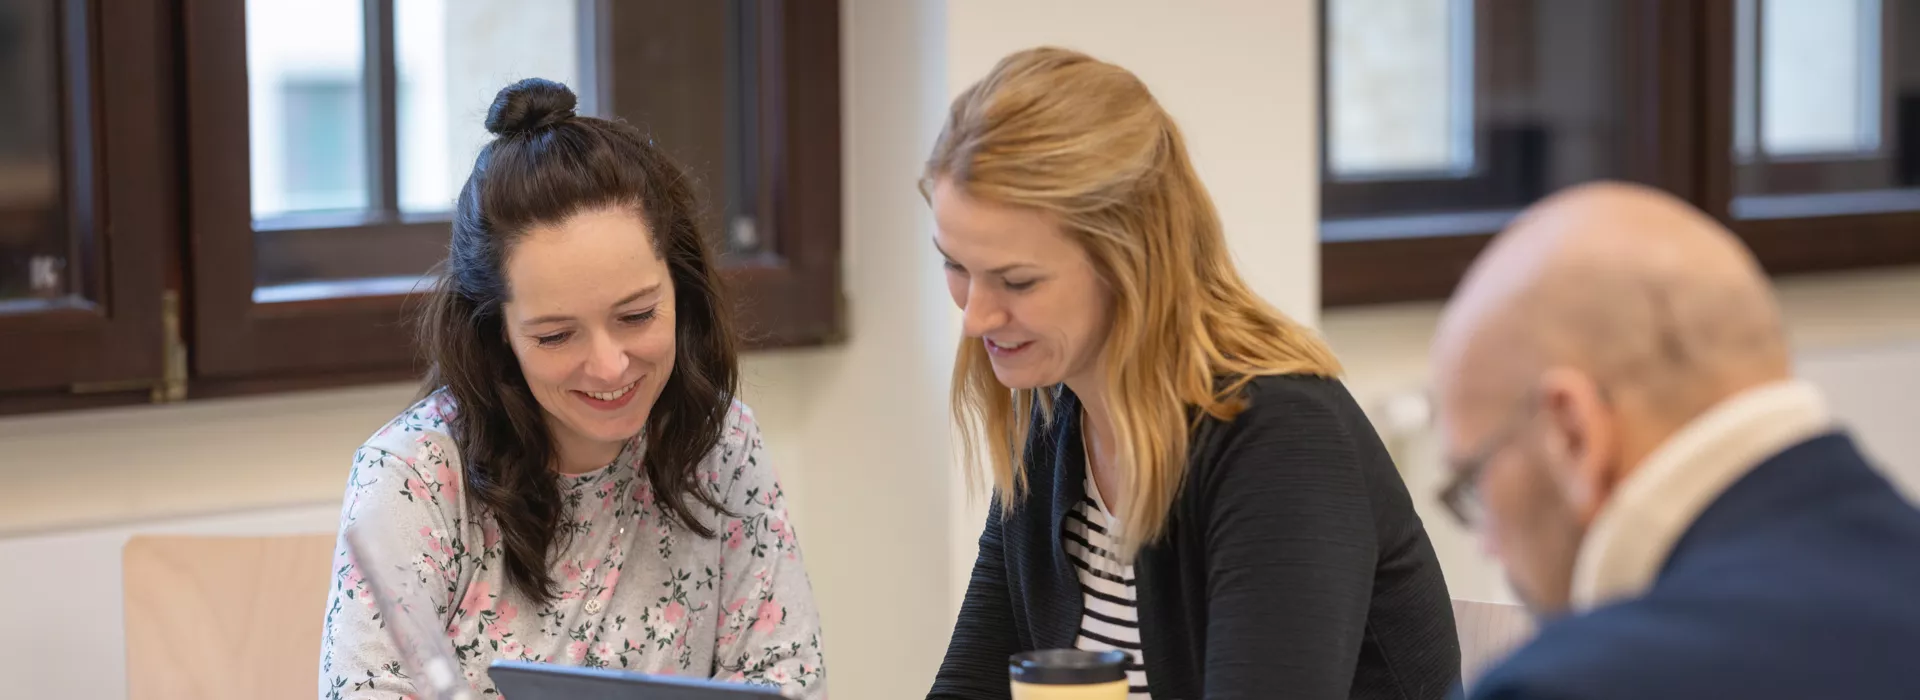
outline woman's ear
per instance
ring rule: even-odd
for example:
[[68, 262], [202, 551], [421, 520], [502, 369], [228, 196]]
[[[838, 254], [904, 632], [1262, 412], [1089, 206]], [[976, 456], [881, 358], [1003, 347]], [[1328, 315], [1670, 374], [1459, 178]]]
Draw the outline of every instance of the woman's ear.
[[1550, 476], [1582, 525], [1589, 525], [1611, 496], [1619, 480], [1614, 437], [1617, 429], [1611, 411], [1598, 384], [1586, 372], [1558, 366], [1543, 373], [1539, 384], [1541, 453]]

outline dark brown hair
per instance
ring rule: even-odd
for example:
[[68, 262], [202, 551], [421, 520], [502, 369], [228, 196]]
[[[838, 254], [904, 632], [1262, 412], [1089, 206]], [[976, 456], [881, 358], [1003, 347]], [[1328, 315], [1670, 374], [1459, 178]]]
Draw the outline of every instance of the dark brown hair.
[[548, 567], [564, 507], [552, 463], [555, 447], [541, 408], [531, 393], [503, 331], [502, 306], [511, 293], [504, 275], [506, 259], [531, 228], [559, 223], [582, 211], [628, 206], [641, 215], [656, 253], [665, 260], [675, 292], [676, 362], [643, 428], [642, 469], [667, 519], [707, 539], [715, 533], [697, 514], [698, 507], [725, 512], [713, 496], [693, 482], [700, 463], [719, 443], [737, 386], [737, 353], [722, 280], [707, 235], [698, 228], [699, 210], [692, 178], [635, 127], [623, 122], [574, 115], [575, 95], [563, 85], [533, 77], [503, 88], [491, 105], [484, 125], [497, 137], [482, 149], [456, 203], [449, 253], [420, 320], [419, 333], [430, 364], [424, 391], [443, 391], [453, 399], [448, 424], [463, 464], [464, 491], [475, 511], [490, 511], [501, 531], [507, 582], [535, 601], [551, 601], [555, 584]]

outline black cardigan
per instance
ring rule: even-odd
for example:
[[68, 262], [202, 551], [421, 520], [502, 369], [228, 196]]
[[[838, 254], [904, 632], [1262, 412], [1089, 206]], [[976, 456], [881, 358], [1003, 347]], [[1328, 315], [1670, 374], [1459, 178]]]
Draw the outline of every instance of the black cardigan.
[[[1134, 566], [1142, 644], [1151, 695], [1158, 700], [1221, 700], [1231, 698], [1384, 698], [1421, 700], [1444, 697], [1459, 675], [1460, 656], [1449, 595], [1438, 562], [1400, 476], [1365, 416], [1341, 383], [1328, 379], [1286, 376], [1258, 378], [1248, 387], [1248, 408], [1230, 423], [1206, 418], [1191, 437], [1189, 469], [1162, 539], [1142, 550]], [[1062, 541], [1065, 516], [1084, 496], [1085, 469], [1076, 398], [1062, 387], [1051, 424], [1036, 419], [1027, 447], [1030, 493], [1004, 520], [996, 501], [979, 540], [979, 554], [949, 648], [928, 699], [1009, 699], [1007, 657], [1025, 650], [1072, 647], [1081, 621], [1083, 596]]]

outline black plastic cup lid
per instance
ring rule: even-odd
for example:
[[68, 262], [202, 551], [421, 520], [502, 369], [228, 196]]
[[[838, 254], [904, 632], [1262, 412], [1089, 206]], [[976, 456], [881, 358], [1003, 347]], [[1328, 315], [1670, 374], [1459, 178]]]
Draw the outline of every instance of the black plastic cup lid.
[[1008, 658], [1011, 681], [1035, 685], [1084, 685], [1124, 681], [1132, 658], [1127, 652], [1118, 650], [1092, 651], [1065, 649], [1056, 649], [1019, 653]]

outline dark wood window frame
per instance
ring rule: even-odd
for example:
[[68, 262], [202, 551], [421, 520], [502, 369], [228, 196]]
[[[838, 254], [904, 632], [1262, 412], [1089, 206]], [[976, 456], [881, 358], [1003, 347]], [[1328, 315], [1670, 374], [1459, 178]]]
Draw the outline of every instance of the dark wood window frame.
[[[845, 338], [840, 282], [841, 178], [840, 89], [837, 3], [808, 0], [599, 0], [603, 27], [644, 41], [617, 42], [605, 52], [602, 91], [610, 97], [612, 111], [640, 123], [683, 163], [726, 173], [723, 181], [709, 183], [708, 228], [730, 241], [734, 230], [724, 218], [726, 193], [738, 198], [733, 207], [752, 216], [759, 237], [770, 243], [723, 259], [739, 304], [741, 327], [750, 348], [794, 347], [836, 342]], [[759, 41], [739, 57], [738, 76], [716, 71], [723, 47], [700, 41], [729, 4]], [[758, 120], [705, 120], [697, 110], [649, 109], [645, 105], [724, 104], [734, 77], [759, 86], [732, 97], [756, 103]]]
[[[1754, 150], [1737, 158], [1731, 172], [1739, 190], [1764, 195], [1783, 195], [1806, 191], [1821, 185], [1856, 190], [1871, 190], [1884, 187], [1900, 164], [1901, 130], [1895, 118], [1899, 115], [1896, 52], [1887, 49], [1894, 46], [1902, 19], [1902, 0], [1880, 0], [1879, 42], [1877, 144], [1870, 150], [1773, 156], [1757, 143], [1764, 128], [1764, 113], [1756, 107], [1766, 91], [1756, 69], [1750, 97], [1757, 105], [1730, 104], [1730, 110], [1749, 110], [1756, 141]], [[1757, 7], [1762, 0], [1733, 0], [1734, 32], [1752, 30], [1751, 49], [1757, 57], [1764, 49], [1764, 14], [1756, 11], [1750, 19], [1752, 27], [1739, 27], [1739, 6]], [[1842, 196], [1834, 203], [1846, 208], [1848, 198]], [[1920, 177], [1913, 177], [1910, 186], [1920, 186]], [[1726, 21], [1715, 16], [1710, 21]]]
[[72, 256], [67, 268], [81, 270], [78, 295], [0, 316], [0, 387], [12, 412], [120, 403], [128, 396], [152, 397], [166, 358], [163, 348], [163, 308], [177, 299], [168, 290], [168, 252], [177, 233], [178, 211], [170, 151], [173, 139], [167, 36], [153, 29], [166, 23], [165, 3], [159, 0], [63, 0], [56, 3], [62, 169], [63, 213]]
[[[355, 276], [414, 275], [420, 260], [438, 260], [448, 237], [446, 221], [399, 214], [394, 168], [393, 74], [391, 0], [367, 0], [368, 50], [374, 157], [370, 180], [374, 214], [355, 218], [289, 217], [256, 227], [250, 206], [244, 0], [60, 0], [63, 98], [71, 235], [89, 255], [85, 269], [101, 271], [86, 299], [41, 310], [0, 314], [0, 414], [277, 391], [410, 378], [421, 369], [407, 317], [419, 299], [401, 289], [352, 297], [255, 300], [259, 259], [303, 259], [340, 267]], [[741, 125], [758, 137], [751, 209], [773, 235], [753, 254], [724, 257], [749, 349], [820, 345], [843, 340], [845, 316], [841, 293], [839, 2], [831, 0], [741, 0], [755, 15], [759, 122]], [[643, 52], [609, 30], [646, 4], [629, 0], [575, 0], [600, 52], [583, 66], [585, 80], [613, 90], [606, 97], [620, 104], [624, 63]], [[659, 75], [627, 78], [638, 85]]]
[[[1622, 100], [1630, 130], [1627, 178], [1660, 187], [1696, 203], [1740, 235], [1772, 275], [1920, 263], [1920, 194], [1904, 191], [1827, 196], [1839, 212], [1830, 215], [1769, 218], [1733, 217], [1735, 165], [1732, 155], [1735, 9], [1731, 2], [1661, 2], [1657, 0], [1622, 0], [1624, 56], [1627, 93]], [[1440, 299], [1449, 294], [1478, 253], [1514, 212], [1511, 208], [1483, 216], [1393, 216], [1338, 221], [1335, 236], [1322, 235], [1322, 303], [1332, 307]], [[1326, 176], [1324, 152], [1322, 197], [1336, 217], [1364, 210], [1383, 193], [1361, 191], [1378, 183], [1339, 183]], [[1321, 122], [1326, 124], [1326, 0], [1322, 0]], [[1440, 185], [1417, 181], [1399, 186]]]

